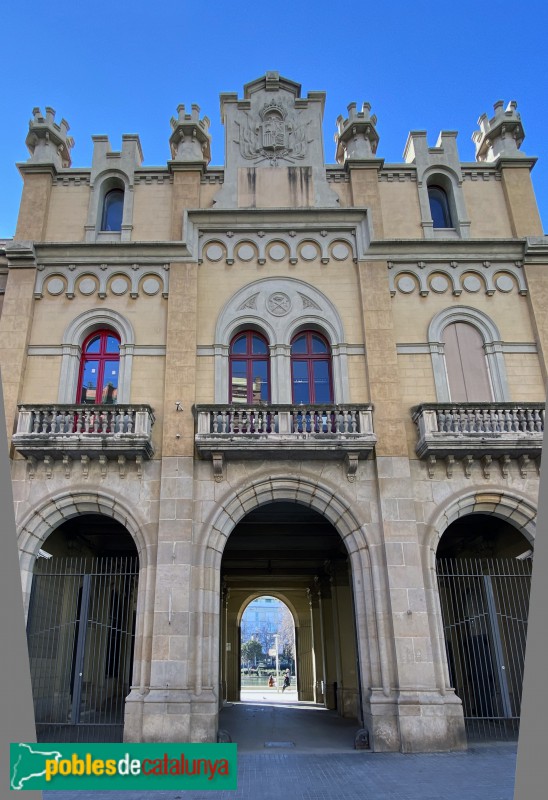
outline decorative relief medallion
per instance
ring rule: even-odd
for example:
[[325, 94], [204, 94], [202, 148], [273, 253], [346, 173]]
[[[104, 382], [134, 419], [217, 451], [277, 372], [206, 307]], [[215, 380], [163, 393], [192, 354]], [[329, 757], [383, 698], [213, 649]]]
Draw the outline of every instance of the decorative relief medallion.
[[466, 291], [474, 293], [480, 291], [482, 284], [481, 280], [477, 277], [473, 275], [467, 275], [463, 281], [463, 286]]
[[343, 243], [337, 242], [333, 247], [331, 252], [334, 259], [339, 260], [343, 260], [349, 257], [349, 250], [347, 245]]
[[125, 294], [128, 290], [128, 283], [126, 279], [121, 277], [116, 277], [111, 283], [110, 288], [113, 294], [117, 295], [121, 295]]
[[277, 166], [280, 159], [293, 163], [306, 157], [310, 140], [308, 133], [308, 128], [310, 121], [300, 125], [291, 118], [287, 107], [282, 98], [276, 97], [269, 102], [265, 104], [257, 114], [244, 113], [245, 121], [236, 121], [240, 135], [235, 140], [239, 145], [242, 158], [257, 162], [268, 160], [272, 166]]
[[275, 316], [285, 316], [291, 309], [291, 301], [288, 295], [282, 292], [275, 292], [268, 297], [266, 304], [268, 311]]
[[398, 289], [402, 292], [406, 294], [411, 293], [415, 290], [416, 286], [415, 280], [411, 276], [405, 275], [399, 279], [398, 284]]
[[448, 290], [449, 285], [449, 281], [445, 276], [441, 275], [437, 275], [431, 278], [430, 287], [434, 292], [439, 293], [443, 293]]
[[249, 244], [242, 244], [238, 249], [237, 254], [240, 259], [244, 261], [249, 261], [256, 257], [256, 253], [254, 248]]
[[47, 289], [49, 294], [55, 296], [60, 295], [64, 291], [65, 287], [64, 283], [62, 279], [57, 277], [54, 277], [49, 280], [47, 284]]
[[502, 274], [496, 277], [495, 283], [496, 287], [501, 291], [506, 293], [512, 291], [515, 285], [514, 281], [510, 275]]
[[212, 244], [207, 247], [206, 254], [208, 259], [212, 261], [218, 261], [222, 258], [224, 253], [223, 249], [220, 245], [216, 244]]
[[318, 249], [316, 245], [311, 243], [306, 243], [301, 247], [300, 251], [300, 255], [303, 259], [307, 261], [311, 261], [317, 258], [319, 254]]
[[280, 244], [275, 244], [270, 247], [269, 252], [269, 257], [275, 261], [280, 261], [284, 259], [287, 254], [286, 250], [284, 246]]
[[78, 285], [78, 290], [84, 295], [90, 295], [97, 291], [97, 283], [93, 278], [87, 277], [81, 280]]
[[155, 278], [148, 278], [142, 283], [142, 288], [144, 293], [150, 296], [157, 294], [160, 288], [159, 281]]

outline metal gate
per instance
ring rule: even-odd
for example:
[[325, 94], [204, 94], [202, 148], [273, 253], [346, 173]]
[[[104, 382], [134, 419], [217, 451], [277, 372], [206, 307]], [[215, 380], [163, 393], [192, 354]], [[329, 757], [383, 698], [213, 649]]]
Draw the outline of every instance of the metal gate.
[[31, 595], [27, 632], [37, 734], [38, 742], [94, 742], [122, 741], [125, 699], [129, 691], [132, 671], [138, 572], [138, 558], [52, 558], [48, 561], [41, 559], [36, 562]]
[[532, 560], [504, 559], [465, 559], [441, 559], [437, 561], [437, 572], [448, 662], [451, 684], [462, 701], [467, 734], [471, 739], [514, 738], [518, 736], [532, 564]]

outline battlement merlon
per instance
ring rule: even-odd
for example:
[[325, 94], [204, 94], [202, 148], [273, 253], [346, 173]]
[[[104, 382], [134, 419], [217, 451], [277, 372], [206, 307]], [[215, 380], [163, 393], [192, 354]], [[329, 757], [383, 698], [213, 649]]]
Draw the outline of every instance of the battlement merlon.
[[206, 115], [200, 120], [200, 106], [192, 104], [190, 114], [186, 113], [184, 103], [177, 106], [178, 118], [172, 117], [170, 121], [172, 132], [169, 141], [172, 159], [178, 162], [204, 162], [207, 166], [211, 159], [211, 137], [209, 133], [210, 120]]
[[114, 162], [119, 161], [123, 170], [134, 169], [141, 166], [143, 161], [143, 154], [139, 136], [138, 134], [122, 134], [122, 147], [121, 151], [112, 151], [108, 136], [104, 135], [92, 135], [93, 144], [92, 169], [92, 174], [98, 174], [105, 169], [115, 167]]
[[74, 145], [74, 139], [68, 135], [69, 127], [68, 122], [63, 118], [58, 125], [55, 121], [55, 110], [47, 106], [45, 117], [41, 112], [40, 108], [36, 107], [33, 110], [33, 119], [29, 121], [29, 131], [25, 141], [30, 154], [28, 163], [39, 164], [52, 164], [58, 169], [71, 167], [71, 150]]
[[476, 162], [490, 162], [495, 161], [500, 157], [522, 157], [526, 155], [519, 150], [525, 137], [520, 115], [517, 111], [517, 101], [510, 101], [504, 110], [504, 101], [500, 100], [494, 104], [495, 115], [489, 120], [485, 112], [478, 120], [479, 131], [475, 131], [472, 135], [472, 139], [476, 147]]
[[348, 104], [348, 118], [344, 119], [341, 114], [337, 119], [337, 126], [338, 130], [335, 134], [336, 152], [335, 156], [337, 163], [342, 164], [348, 160], [372, 158], [376, 153], [379, 140], [379, 136], [376, 130], [377, 116], [370, 116], [371, 106], [367, 101], [363, 103], [361, 111], [357, 111], [356, 102]]
[[440, 131], [435, 147], [429, 147], [427, 140], [427, 131], [411, 131], [408, 135], [403, 154], [403, 158], [406, 163], [425, 163], [438, 160], [459, 163], [459, 157], [457, 143], [457, 131]]

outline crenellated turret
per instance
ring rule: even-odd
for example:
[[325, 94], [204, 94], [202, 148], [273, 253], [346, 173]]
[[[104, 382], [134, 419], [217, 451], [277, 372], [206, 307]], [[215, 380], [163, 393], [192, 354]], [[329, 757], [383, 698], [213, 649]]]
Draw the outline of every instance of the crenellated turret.
[[348, 104], [348, 118], [344, 120], [341, 114], [337, 119], [338, 131], [335, 135], [336, 149], [336, 161], [341, 164], [348, 160], [364, 159], [373, 158], [376, 153], [379, 140], [379, 136], [376, 130], [377, 116], [370, 116], [371, 105], [364, 101], [361, 112], [356, 110], [356, 103]]
[[521, 157], [525, 155], [519, 149], [525, 137], [520, 115], [517, 111], [517, 101], [510, 101], [504, 110], [504, 101], [500, 100], [494, 104], [495, 115], [489, 120], [485, 113], [477, 120], [480, 130], [473, 133], [472, 138], [476, 147], [476, 162], [491, 162], [496, 160], [500, 157]]
[[192, 162], [204, 161], [209, 164], [211, 157], [211, 137], [209, 133], [210, 119], [206, 116], [199, 118], [200, 108], [197, 104], [192, 104], [190, 114], [186, 113], [185, 106], [181, 104], [177, 107], [178, 118], [171, 117], [172, 134], [169, 141], [173, 161]]
[[29, 162], [36, 164], [53, 164], [58, 168], [69, 168], [71, 164], [71, 156], [70, 152], [74, 144], [73, 138], [68, 135], [69, 127], [68, 122], [63, 118], [59, 125], [55, 121], [55, 109], [46, 106], [46, 116], [42, 114], [40, 108], [36, 107], [33, 111], [33, 119], [29, 121], [29, 131], [25, 142], [30, 154]]

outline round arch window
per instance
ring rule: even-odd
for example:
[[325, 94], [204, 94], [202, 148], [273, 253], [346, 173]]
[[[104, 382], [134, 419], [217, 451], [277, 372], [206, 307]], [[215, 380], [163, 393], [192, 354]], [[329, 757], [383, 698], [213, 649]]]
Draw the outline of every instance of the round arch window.
[[291, 364], [292, 398], [294, 404], [308, 404], [329, 403], [333, 402], [332, 374], [331, 365], [331, 350], [327, 341], [321, 334], [311, 331], [306, 331], [295, 336], [291, 343]]
[[85, 341], [83, 345], [77, 396], [77, 402], [90, 405], [101, 404], [115, 404], [117, 400], [119, 373], [120, 341], [116, 334], [108, 330], [102, 330], [93, 333]]
[[124, 196], [124, 190], [117, 188], [108, 192], [105, 196], [103, 206], [101, 226], [101, 231], [117, 232], [121, 231], [123, 214]]
[[230, 347], [230, 394], [229, 401], [236, 404], [255, 404], [270, 401], [270, 374], [269, 351], [268, 343], [264, 337], [255, 331], [246, 331], [236, 335], [232, 340]]

